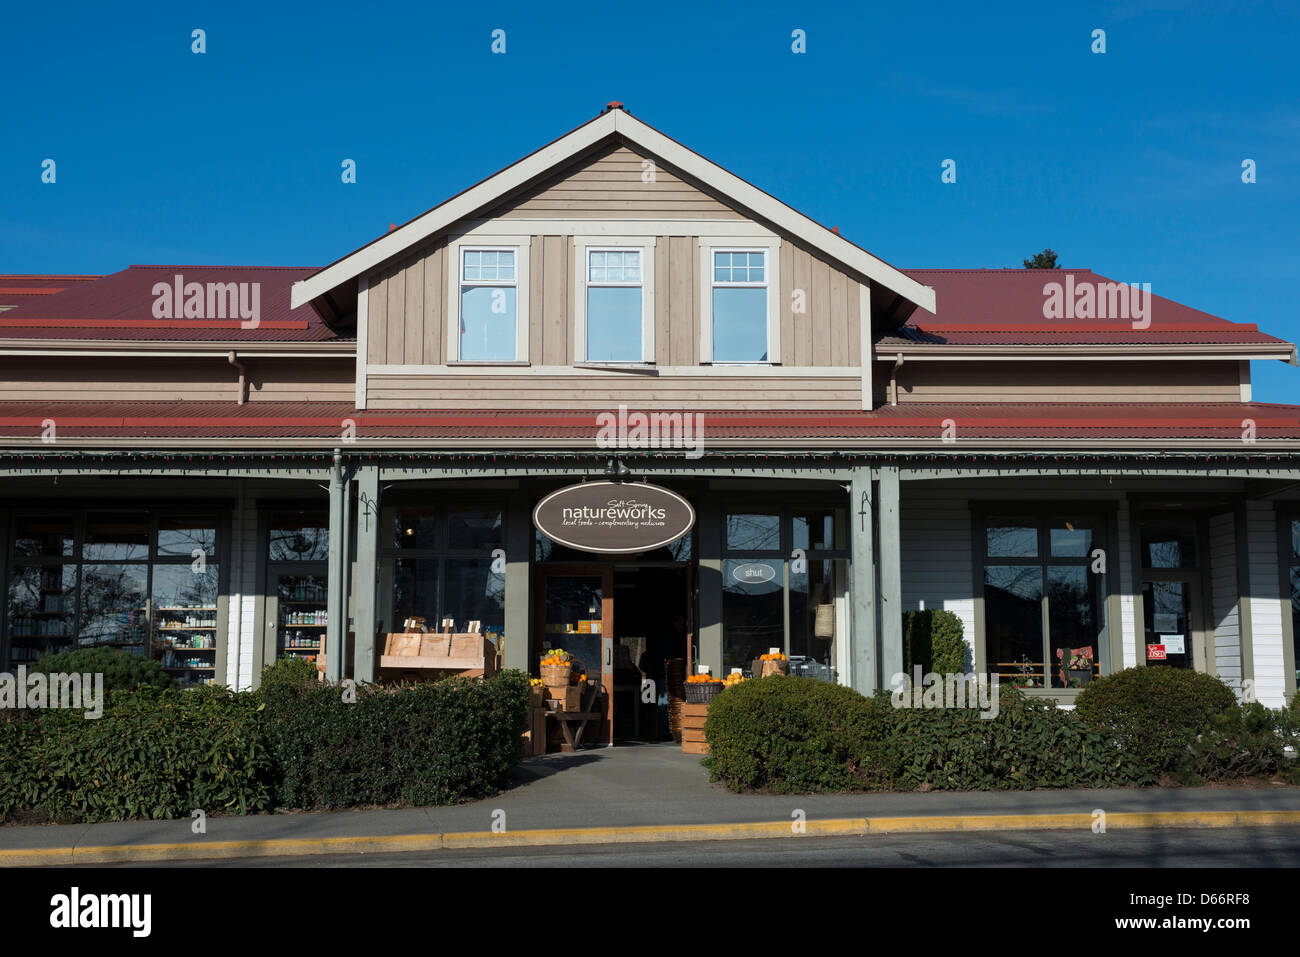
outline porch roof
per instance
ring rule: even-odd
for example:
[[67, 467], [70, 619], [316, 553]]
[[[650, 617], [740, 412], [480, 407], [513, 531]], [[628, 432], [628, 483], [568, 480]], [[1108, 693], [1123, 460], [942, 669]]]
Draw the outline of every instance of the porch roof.
[[[941, 447], [1023, 445], [1075, 447], [1081, 443], [1187, 447], [1191, 445], [1252, 451], [1242, 434], [1252, 428], [1254, 441], [1289, 447], [1300, 446], [1300, 406], [1259, 403], [1119, 403], [941, 404], [909, 403], [865, 412], [746, 412], [692, 409], [674, 411], [701, 416], [704, 447], [814, 448]], [[349, 420], [354, 424], [356, 446], [422, 440], [421, 448], [474, 447], [513, 450], [534, 448], [597, 448], [600, 410], [484, 411], [358, 410], [348, 403], [208, 402], [0, 402], [0, 447], [41, 449], [53, 454], [85, 447], [134, 446], [153, 440], [173, 444], [229, 447], [234, 440], [249, 448], [266, 441], [311, 447], [339, 445]], [[52, 420], [55, 442], [41, 441]], [[956, 441], [943, 442], [945, 431]]]

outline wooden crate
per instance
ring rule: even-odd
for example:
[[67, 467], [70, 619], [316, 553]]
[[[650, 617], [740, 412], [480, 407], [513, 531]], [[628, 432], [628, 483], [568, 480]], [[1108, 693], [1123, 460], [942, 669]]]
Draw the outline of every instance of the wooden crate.
[[547, 688], [547, 698], [556, 702], [556, 710], [574, 712], [579, 710], [581, 706], [581, 686], [573, 685], [563, 688]]
[[684, 703], [682, 707], [681, 728], [681, 745], [683, 753], [694, 754], [708, 754], [708, 749], [703, 730], [709, 708], [709, 704]]
[[538, 755], [547, 753], [547, 726], [546, 711], [544, 707], [529, 708], [528, 726], [523, 735], [525, 742], [525, 756]]
[[709, 754], [709, 748], [708, 743], [700, 743], [690, 742], [683, 740], [681, 745], [683, 753], [690, 754]]

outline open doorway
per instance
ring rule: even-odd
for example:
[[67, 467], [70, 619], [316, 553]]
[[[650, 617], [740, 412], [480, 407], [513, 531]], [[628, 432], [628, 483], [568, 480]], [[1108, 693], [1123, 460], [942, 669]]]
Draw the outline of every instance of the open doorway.
[[[616, 741], [661, 741], [670, 739], [667, 691], [667, 661], [688, 658], [687, 637], [691, 619], [688, 569], [684, 564], [672, 565], [618, 565], [613, 573], [617, 623], [614, 650], [614, 737]], [[643, 685], [644, 678], [652, 682], [651, 686]]]

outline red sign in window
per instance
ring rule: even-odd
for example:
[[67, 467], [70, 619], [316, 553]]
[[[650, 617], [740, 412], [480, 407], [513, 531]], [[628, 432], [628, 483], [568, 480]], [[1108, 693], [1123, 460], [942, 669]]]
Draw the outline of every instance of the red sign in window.
[[1147, 644], [1147, 654], [1148, 660], [1164, 660], [1167, 656], [1164, 644]]

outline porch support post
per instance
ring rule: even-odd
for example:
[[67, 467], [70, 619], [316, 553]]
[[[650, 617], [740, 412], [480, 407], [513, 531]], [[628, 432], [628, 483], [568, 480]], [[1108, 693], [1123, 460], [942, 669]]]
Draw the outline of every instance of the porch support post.
[[327, 584], [327, 620], [325, 654], [327, 679], [332, 682], [340, 681], [344, 673], [344, 639], [346, 635], [347, 581], [346, 568], [348, 558], [344, 531], [347, 484], [344, 480], [341, 452], [336, 449], [330, 473]]
[[722, 508], [717, 498], [710, 496], [697, 503], [697, 541], [699, 548], [699, 616], [695, 623], [694, 643], [699, 652], [694, 657], [693, 665], [709, 665], [715, 675], [724, 675], [723, 610]]
[[378, 466], [367, 466], [360, 469], [357, 476], [356, 562], [354, 574], [354, 625], [355, 641], [353, 674], [358, 681], [374, 681], [376, 660], [378, 556], [380, 545], [380, 475]]
[[894, 675], [902, 673], [904, 668], [901, 586], [901, 535], [899, 471], [897, 467], [882, 467], [879, 471], [880, 546], [881, 676], [885, 686], [889, 686]]
[[849, 673], [844, 677], [852, 688], [864, 694], [870, 695], [878, 688], [876, 646], [877, 617], [874, 542], [875, 528], [872, 470], [864, 466], [854, 467], [850, 486], [851, 546], [851, 645], [848, 657]]
[[509, 499], [506, 527], [507, 531], [506, 551], [503, 667], [529, 672], [531, 667], [530, 656], [530, 635], [532, 627], [531, 554], [533, 539], [533, 528], [528, 496], [516, 494]]

